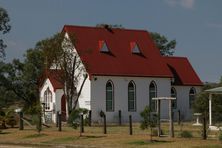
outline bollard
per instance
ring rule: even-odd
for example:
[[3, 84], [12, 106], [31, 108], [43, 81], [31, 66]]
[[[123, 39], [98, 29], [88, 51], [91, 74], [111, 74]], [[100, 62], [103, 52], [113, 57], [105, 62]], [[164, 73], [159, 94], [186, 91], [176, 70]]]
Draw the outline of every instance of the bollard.
[[206, 113], [204, 113], [203, 118], [203, 131], [202, 136], [203, 140], [206, 140], [207, 138], [206, 125]]
[[24, 129], [23, 118], [23, 112], [19, 112], [19, 124], [20, 122], [19, 126], [19, 130], [23, 130]]
[[58, 127], [59, 123], [59, 111], [57, 111], [56, 116], [56, 127]]
[[133, 116], [129, 115], [129, 134], [132, 135], [132, 117]]
[[119, 114], [118, 118], [119, 116], [119, 126], [121, 126], [122, 125], [121, 120], [122, 120], [121, 117], [122, 119], [121, 114], [121, 110], [119, 110], [118, 114], [119, 112], [118, 116]]
[[106, 123], [106, 116], [105, 113], [103, 117], [104, 119], [104, 134], [107, 134]]
[[178, 109], [178, 114], [177, 119], [178, 117], [177, 122], [178, 120], [178, 125], [180, 125], [181, 119], [180, 109], [179, 111]]
[[80, 133], [84, 133], [84, 127], [83, 114], [81, 114], [80, 117]]
[[59, 125], [58, 131], [62, 131], [62, 126], [61, 128], [62, 124], [61, 126], [62, 123], [61, 118], [61, 113], [59, 113], [58, 118], [58, 127]]
[[93, 111], [89, 110], [89, 114], [88, 123], [91, 128], [91, 118], [92, 112]]

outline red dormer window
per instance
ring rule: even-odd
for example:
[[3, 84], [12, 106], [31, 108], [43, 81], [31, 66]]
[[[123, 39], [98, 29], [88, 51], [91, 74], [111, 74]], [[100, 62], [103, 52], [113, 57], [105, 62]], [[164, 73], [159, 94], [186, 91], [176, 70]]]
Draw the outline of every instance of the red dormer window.
[[99, 48], [100, 52], [109, 52], [109, 49], [105, 41], [104, 40], [100, 40], [99, 43]]
[[141, 53], [138, 45], [136, 42], [130, 42], [130, 44], [131, 52], [137, 54]]

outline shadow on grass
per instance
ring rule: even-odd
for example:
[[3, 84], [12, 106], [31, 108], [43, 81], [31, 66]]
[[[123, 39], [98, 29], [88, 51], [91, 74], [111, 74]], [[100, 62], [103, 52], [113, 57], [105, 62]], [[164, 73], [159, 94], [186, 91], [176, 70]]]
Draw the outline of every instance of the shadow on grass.
[[169, 141], [159, 140], [155, 140], [149, 141], [151, 140], [143, 141], [145, 140], [141, 140], [137, 141], [130, 142], [127, 144], [138, 145], [150, 145], [157, 144], [170, 143], [175, 142], [173, 141]]
[[220, 145], [207, 145], [203, 146], [193, 146], [193, 148], [221, 148], [222, 146]]
[[96, 138], [102, 138], [107, 136], [99, 136], [87, 135], [83, 135], [78, 138], [81, 138], [85, 139]]
[[30, 135], [23, 137], [26, 138], [38, 138], [43, 137], [48, 135], [46, 134], [32, 134], [34, 135]]
[[75, 136], [71, 137], [56, 138], [49, 141], [45, 141], [41, 143], [53, 144], [52, 143], [62, 144], [63, 143], [75, 141], [81, 139], [87, 139], [102, 138], [107, 136], [97, 136], [85, 135], [81, 135], [83, 136], [78, 137], [80, 136], [76, 137], [77, 136], [73, 137]]
[[11, 132], [0, 132], [0, 135], [3, 134], [1, 135], [5, 134], [9, 134]]

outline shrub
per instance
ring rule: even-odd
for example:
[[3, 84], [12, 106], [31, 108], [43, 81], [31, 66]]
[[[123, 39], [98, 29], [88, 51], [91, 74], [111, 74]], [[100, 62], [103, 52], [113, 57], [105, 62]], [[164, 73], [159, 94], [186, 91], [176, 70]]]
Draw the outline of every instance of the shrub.
[[88, 110], [87, 109], [79, 108], [80, 109], [73, 110], [69, 116], [68, 123], [68, 125], [74, 128], [75, 129], [79, 126], [80, 122], [80, 114], [86, 115], [88, 112]]
[[182, 131], [180, 134], [181, 137], [184, 138], [192, 138], [193, 136], [191, 132], [189, 131]]
[[41, 115], [39, 114], [34, 114], [32, 117], [32, 124], [35, 124], [36, 125], [36, 129], [39, 134], [40, 134], [40, 133], [42, 130], [42, 126]]
[[222, 133], [221, 130], [218, 136], [218, 139], [221, 143], [222, 141]]
[[0, 111], [0, 116], [5, 116], [5, 112], [1, 110]]
[[11, 126], [12, 129], [17, 123], [17, 121], [14, 116], [9, 116], [6, 120], [6, 124]]
[[152, 141], [153, 130], [154, 126], [155, 128], [157, 124], [157, 115], [153, 113], [152, 112], [150, 107], [148, 106], [145, 107], [145, 108], [140, 114], [143, 120], [142, 121], [140, 125], [140, 127], [142, 130], [149, 129], [150, 129], [150, 141]]

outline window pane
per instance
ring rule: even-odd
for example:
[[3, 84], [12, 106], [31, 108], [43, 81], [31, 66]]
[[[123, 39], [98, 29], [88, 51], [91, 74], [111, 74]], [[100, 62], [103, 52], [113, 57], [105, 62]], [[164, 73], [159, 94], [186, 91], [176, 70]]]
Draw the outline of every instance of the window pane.
[[196, 92], [194, 88], [191, 88], [189, 94], [189, 106], [191, 109], [194, 102], [195, 96], [195, 94]]
[[150, 103], [150, 107], [152, 111], [156, 111], [156, 101], [151, 99], [154, 98], [155, 98], [157, 93], [156, 90], [155, 84], [153, 82], [150, 84], [149, 91], [149, 95]]
[[106, 111], [113, 111], [113, 87], [111, 83], [112, 82], [108, 82], [106, 85]]
[[133, 83], [134, 82], [130, 82], [128, 86], [128, 111], [135, 111], [135, 87]]
[[156, 105], [154, 104], [156, 104], [155, 100], [152, 100], [152, 98], [156, 97], [155, 93], [151, 92], [150, 95], [151, 102], [151, 106], [150, 106], [152, 111], [155, 111], [156, 109]]

